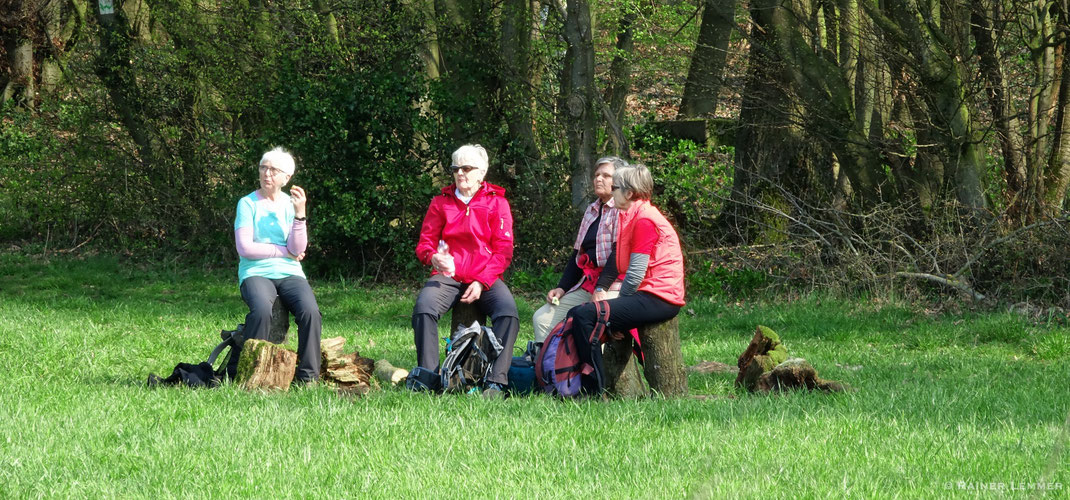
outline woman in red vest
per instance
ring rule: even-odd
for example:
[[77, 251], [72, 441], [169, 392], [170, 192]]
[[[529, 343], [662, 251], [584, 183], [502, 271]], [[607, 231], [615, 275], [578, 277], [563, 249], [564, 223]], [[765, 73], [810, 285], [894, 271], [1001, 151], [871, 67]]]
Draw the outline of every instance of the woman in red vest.
[[[652, 176], [645, 165], [638, 164], [619, 168], [614, 173], [612, 186], [615, 204], [620, 211], [616, 253], [617, 270], [625, 270], [618, 298], [608, 300], [610, 307], [609, 328], [615, 332], [624, 332], [643, 325], [662, 322], [674, 318], [685, 303], [685, 290], [683, 256], [678, 236], [671, 224], [650, 202], [653, 189]], [[578, 340], [588, 338], [597, 320], [594, 302], [573, 308], [573, 330], [582, 359], [598, 354]], [[589, 380], [584, 383], [589, 393], [598, 390], [594, 386], [588, 387]]]

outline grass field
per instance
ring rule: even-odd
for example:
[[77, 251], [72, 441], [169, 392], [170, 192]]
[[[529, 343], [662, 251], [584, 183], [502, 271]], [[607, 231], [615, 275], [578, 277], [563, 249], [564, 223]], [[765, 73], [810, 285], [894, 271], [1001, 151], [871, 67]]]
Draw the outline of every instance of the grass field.
[[[846, 382], [858, 391], [835, 395], [796, 393], [773, 397], [736, 393], [732, 374], [691, 375], [691, 392], [713, 398], [575, 403], [535, 396], [488, 402], [477, 396], [428, 396], [388, 388], [361, 399], [345, 399], [320, 386], [273, 394], [248, 393], [229, 385], [210, 390], [146, 389], [144, 382], [150, 372], [166, 375], [177, 362], [202, 360], [217, 342], [219, 330], [241, 322], [245, 312], [232, 270], [205, 271], [127, 263], [112, 258], [50, 259], [0, 254], [0, 497], [107, 498], [350, 498], [539, 498], [712, 498], [919, 497], [976, 496], [1065, 498], [1070, 496], [1070, 444], [1066, 426], [1070, 405], [1070, 331], [1054, 322], [1035, 324], [1011, 313], [928, 314], [922, 309], [897, 304], [809, 297], [798, 300], [734, 303], [695, 297], [680, 316], [685, 363], [713, 360], [733, 364], [759, 323], [777, 330], [793, 355], [808, 358], [824, 377]], [[415, 290], [313, 280], [324, 318], [324, 337], [343, 336], [364, 355], [408, 368], [416, 361], [409, 321]], [[537, 301], [521, 301], [521, 346], [531, 336], [530, 315]]]

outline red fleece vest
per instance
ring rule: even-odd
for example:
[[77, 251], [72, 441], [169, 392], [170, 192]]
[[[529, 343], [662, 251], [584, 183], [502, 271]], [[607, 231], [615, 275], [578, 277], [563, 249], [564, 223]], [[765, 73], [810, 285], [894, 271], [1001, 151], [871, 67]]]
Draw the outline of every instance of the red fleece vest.
[[683, 306], [685, 302], [685, 290], [683, 257], [677, 233], [661, 212], [646, 200], [636, 200], [630, 208], [619, 216], [618, 244], [616, 256], [618, 270], [623, 274], [628, 267], [636, 222], [643, 219], [647, 219], [654, 223], [658, 235], [656, 244], [650, 258], [645, 277], [640, 284], [638, 290], [653, 294], [672, 304]]

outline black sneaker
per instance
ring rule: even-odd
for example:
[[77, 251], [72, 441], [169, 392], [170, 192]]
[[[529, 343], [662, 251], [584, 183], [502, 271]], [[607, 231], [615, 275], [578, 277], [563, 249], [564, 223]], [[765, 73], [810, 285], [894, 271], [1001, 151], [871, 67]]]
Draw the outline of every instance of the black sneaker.
[[505, 388], [501, 384], [495, 383], [490, 383], [483, 389], [482, 396], [486, 399], [503, 399], [505, 396]]

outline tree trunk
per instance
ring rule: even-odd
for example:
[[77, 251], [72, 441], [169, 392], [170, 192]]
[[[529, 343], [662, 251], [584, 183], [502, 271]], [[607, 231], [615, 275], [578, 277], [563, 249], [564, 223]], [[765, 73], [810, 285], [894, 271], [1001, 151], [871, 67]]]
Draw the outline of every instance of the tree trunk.
[[994, 125], [1002, 150], [1004, 176], [1007, 186], [1007, 197], [1010, 201], [1012, 215], [1021, 213], [1024, 200], [1021, 196], [1025, 187], [1027, 174], [1025, 156], [1025, 143], [1021, 133], [1020, 123], [1008, 97], [1009, 93], [1000, 62], [998, 50], [993, 32], [990, 2], [977, 1], [973, 3], [971, 27], [980, 64], [981, 74], [985, 80], [987, 97], [993, 118]]
[[610, 340], [604, 344], [603, 355], [603, 367], [606, 390], [611, 396], [625, 398], [637, 398], [647, 396], [649, 392], [643, 381], [642, 375], [632, 349], [632, 342], [630, 338], [625, 340], [617, 341]]
[[700, 117], [708, 117], [715, 115], [731, 32], [735, 26], [735, 16], [736, 0], [705, 0], [699, 35], [691, 60], [683, 96], [677, 118]]
[[594, 75], [594, 54], [592, 38], [590, 9], [587, 0], [572, 0], [567, 3], [564, 31], [567, 47], [561, 89], [562, 108], [565, 112], [566, 132], [568, 137], [571, 175], [571, 204], [576, 211], [581, 210], [588, 203], [590, 195], [595, 141], [597, 131], [595, 119], [597, 115]]
[[[1066, 58], [1066, 42], [1063, 41], [1062, 53], [1063, 57], [1060, 69], [1061, 75], [1055, 115], [1052, 147], [1045, 172], [1044, 205], [1045, 214], [1049, 216], [1056, 216], [1062, 211], [1070, 178], [1070, 63]], [[1059, 30], [1065, 32], [1070, 29], [1070, 22], [1067, 2], [1060, 2]]]
[[651, 390], [663, 396], [669, 397], [686, 395], [688, 391], [688, 380], [683, 361], [678, 329], [678, 319], [675, 317], [667, 321], [639, 328], [639, 336], [645, 361], [644, 366], [644, 374]]
[[533, 33], [533, 13], [531, 9], [531, 0], [505, 0], [502, 9], [502, 18], [500, 34], [501, 77], [503, 88], [503, 110], [510, 133], [510, 137], [517, 143], [515, 147], [510, 147], [511, 152], [508, 156], [519, 165], [524, 165], [541, 157], [535, 138], [533, 111], [533, 101], [530, 83], [531, 79], [531, 45]]
[[10, 102], [16, 106], [32, 110], [35, 106], [35, 91], [33, 45], [29, 29], [24, 27], [4, 29], [4, 45], [7, 53], [9, 74], [5, 86], [0, 94], [0, 106], [6, 105]]
[[614, 154], [625, 159], [630, 159], [630, 148], [622, 131], [625, 115], [625, 106], [627, 98], [631, 91], [632, 80], [631, 76], [632, 70], [631, 60], [634, 49], [634, 24], [637, 12], [629, 8], [620, 18], [616, 42], [616, 51], [610, 65], [608, 86], [605, 92], [604, 101], [608, 108], [605, 112], [607, 124], [606, 129], [606, 137], [613, 145]]
[[137, 147], [140, 162], [149, 172], [158, 166], [161, 148], [155, 129], [141, 113], [145, 108], [145, 100], [135, 78], [131, 63], [134, 57], [131, 47], [131, 35], [121, 10], [117, 10], [115, 14], [99, 15], [101, 27], [101, 50], [96, 59], [96, 72], [103, 82], [125, 128]]

